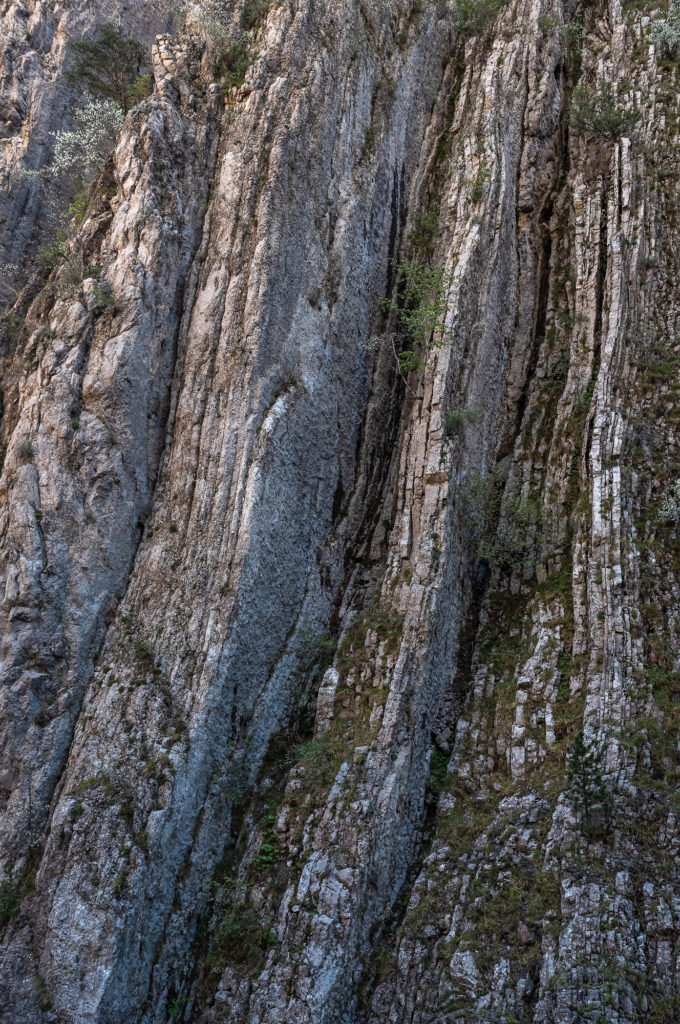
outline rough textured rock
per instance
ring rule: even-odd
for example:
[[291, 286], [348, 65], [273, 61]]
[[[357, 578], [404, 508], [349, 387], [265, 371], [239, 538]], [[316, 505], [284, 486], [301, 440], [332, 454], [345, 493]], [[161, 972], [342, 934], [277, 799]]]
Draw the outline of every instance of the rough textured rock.
[[106, 23], [121, 27], [129, 34], [150, 44], [156, 33], [171, 27], [178, 6], [170, 0], [97, 0], [96, 4], [78, 0], [62, 3], [57, 0], [7, 0], [0, 8], [0, 270], [0, 302], [4, 308], [20, 285], [21, 269], [39, 246], [45, 242], [45, 220], [49, 215], [49, 205], [39, 179], [26, 176], [24, 172], [39, 170], [49, 162], [53, 144], [53, 133], [67, 127], [70, 111], [79, 98], [79, 89], [65, 80], [64, 72], [70, 65], [69, 42], [92, 37], [98, 25]]
[[[2, 572], [2, 928], [0, 1000], [5, 1021], [353, 1024], [673, 1022], [678, 1016], [678, 638], [677, 278], [677, 64], [661, 60], [652, 41], [661, 10], [534, 0], [472, 5], [489, 16], [468, 30], [455, 3], [292, 1], [272, 6], [229, 5], [233, 38], [248, 25], [249, 69], [227, 82], [194, 30], [155, 39], [153, 95], [132, 110], [63, 265], [19, 300], [3, 378]], [[393, 354], [395, 284], [406, 259], [439, 268], [445, 299], [433, 345], [406, 375]], [[567, 769], [581, 731], [599, 794], [594, 807], [573, 797]], [[610, 124], [586, 128], [571, 114], [573, 96], [606, 96], [611, 83]], [[21, 223], [20, 244], [28, 246], [35, 214], [10, 193], [6, 224]], [[74, 31], [107, 19], [89, 6], [78, 23], [56, 18], [59, 55]], [[55, 62], [53, 103], [40, 124], [60, 126], [64, 87]], [[23, 35], [27, 69], [49, 46]], [[138, 5], [122, 13], [133, 31], [145, 14]], [[21, 81], [6, 59], [4, 82]]]

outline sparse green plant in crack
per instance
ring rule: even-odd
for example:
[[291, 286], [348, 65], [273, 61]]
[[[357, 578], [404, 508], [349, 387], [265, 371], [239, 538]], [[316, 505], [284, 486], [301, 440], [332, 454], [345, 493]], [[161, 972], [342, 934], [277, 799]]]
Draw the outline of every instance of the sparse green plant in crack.
[[316, 665], [321, 673], [325, 672], [332, 664], [337, 647], [337, 639], [328, 631], [316, 632], [311, 629], [305, 631], [302, 636], [296, 652], [302, 671], [309, 673]]
[[[399, 371], [404, 376], [427, 367], [427, 353], [452, 344], [451, 332], [446, 321], [448, 292], [451, 278], [440, 267], [430, 267], [420, 256], [412, 260], [402, 260], [396, 266], [394, 297], [385, 299], [380, 303], [383, 314], [390, 317], [395, 329], [388, 336]], [[371, 343], [379, 343], [382, 339], [376, 338]]]
[[305, 770], [305, 778], [318, 789], [327, 788], [333, 781], [342, 762], [348, 751], [348, 745], [342, 742], [339, 738], [328, 735], [320, 739], [311, 740], [299, 746], [296, 750], [296, 757]]
[[19, 903], [17, 887], [10, 878], [5, 878], [0, 884], [0, 925], [4, 925], [14, 916], [19, 912]]
[[20, 461], [25, 463], [32, 461], [35, 453], [32, 441], [28, 437], [20, 442], [17, 449], [17, 453]]
[[36, 262], [42, 266], [49, 272], [56, 268], [66, 256], [66, 250], [64, 246], [60, 241], [55, 243], [43, 245], [38, 250], [34, 258]]
[[432, 751], [430, 758], [430, 769], [426, 785], [426, 792], [434, 796], [438, 796], [444, 788], [447, 774], [448, 760], [448, 756], [442, 751], [436, 749]]
[[473, 204], [479, 203], [483, 198], [487, 184], [491, 178], [489, 166], [483, 163], [478, 168], [474, 177], [465, 181], [470, 190], [470, 199]]
[[221, 84], [225, 92], [232, 88], [243, 84], [248, 70], [253, 62], [254, 56], [244, 39], [242, 38], [233, 41], [217, 54], [214, 63], [214, 74]]
[[143, 66], [147, 58], [146, 48], [138, 41], [110, 25], [102, 25], [94, 39], [71, 43], [70, 48], [73, 55], [73, 64], [67, 75], [68, 80], [76, 84], [86, 86], [90, 93], [113, 103], [126, 113], [135, 102], [135, 97], [140, 91], [139, 81]]
[[91, 308], [95, 317], [99, 317], [106, 313], [114, 313], [117, 308], [116, 300], [110, 289], [108, 282], [96, 281], [93, 285], [91, 291]]
[[473, 548], [478, 557], [498, 569], [509, 571], [518, 568], [526, 569], [533, 564], [534, 554], [540, 542], [541, 518], [539, 506], [530, 498], [525, 498], [516, 493], [508, 493], [502, 472], [497, 470], [484, 476], [476, 473], [462, 491], [463, 510]]
[[418, 257], [429, 264], [434, 254], [436, 235], [439, 219], [439, 202], [434, 200], [423, 213], [416, 213], [413, 218], [412, 226], [408, 238], [409, 243]]
[[138, 639], [134, 641], [133, 647], [135, 659], [139, 670], [145, 673], [154, 672], [155, 666], [155, 653], [150, 644], [142, 640]]
[[610, 82], [604, 82], [592, 88], [577, 87], [573, 94], [569, 117], [569, 123], [576, 132], [583, 135], [593, 135], [611, 142], [616, 142], [623, 137], [632, 137], [641, 118], [641, 112], [636, 108], [626, 108], [618, 100]]
[[580, 827], [583, 835], [589, 838], [598, 838], [603, 836], [609, 827], [612, 809], [611, 797], [606, 788], [602, 772], [603, 751], [586, 739], [582, 730], [569, 750], [567, 758], [567, 797], [573, 809], [580, 816]]
[[189, 1003], [189, 997], [178, 997], [169, 1002], [168, 1007], [168, 1015], [173, 1020], [177, 1018], [183, 1008]]
[[452, 409], [447, 411], [444, 418], [444, 437], [450, 440], [458, 436], [466, 424], [474, 424], [479, 421], [481, 414], [479, 410], [466, 408], [467, 409]]
[[261, 830], [262, 838], [258, 852], [251, 862], [252, 870], [257, 874], [267, 871], [276, 861], [279, 853], [279, 844], [274, 828], [278, 806], [269, 808], [261, 823]]
[[272, 0], [251, 0], [244, 6], [243, 20], [246, 31], [251, 31], [256, 28], [263, 22], [272, 6]]
[[115, 878], [112, 884], [112, 889], [115, 895], [120, 895], [127, 885], [128, 873], [128, 869], [124, 868]]
[[46, 983], [42, 976], [38, 974], [34, 974], [32, 982], [33, 993], [38, 1004], [39, 1009], [43, 1012], [47, 1012], [52, 1008], [53, 1000]]
[[486, 33], [504, 5], [504, 0], [455, 0], [453, 8], [453, 22], [455, 30], [464, 37], [478, 36]]
[[220, 916], [207, 957], [207, 967], [211, 970], [221, 970], [229, 961], [256, 969], [260, 967], [268, 950], [278, 942], [273, 933], [268, 918], [259, 910], [254, 901], [253, 887], [248, 883], [231, 877], [218, 887], [216, 900], [221, 907]]

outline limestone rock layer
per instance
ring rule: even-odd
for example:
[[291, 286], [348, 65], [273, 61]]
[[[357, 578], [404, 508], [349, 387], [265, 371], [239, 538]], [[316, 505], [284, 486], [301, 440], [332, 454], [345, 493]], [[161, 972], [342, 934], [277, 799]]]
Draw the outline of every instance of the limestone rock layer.
[[[648, 5], [560, 0], [302, 0], [225, 4], [227, 35], [217, 44], [173, 3], [5, 2], [1, 76], [0, 245], [11, 270], [4, 278], [0, 506], [0, 1021], [15, 1024], [208, 1024], [670, 1023], [680, 1018], [679, 768], [680, 452], [678, 438], [678, 66], [658, 41], [667, 10]], [[78, 98], [67, 78], [70, 41], [108, 21], [152, 44], [153, 94], [132, 109], [52, 272], [27, 270], [40, 237], [44, 194], [35, 175]], [[244, 74], [224, 79], [237, 45], [248, 50]]]

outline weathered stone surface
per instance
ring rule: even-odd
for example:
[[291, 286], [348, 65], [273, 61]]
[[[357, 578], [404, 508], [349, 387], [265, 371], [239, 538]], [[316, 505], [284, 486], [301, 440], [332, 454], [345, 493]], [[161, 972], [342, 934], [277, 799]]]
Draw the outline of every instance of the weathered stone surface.
[[[464, 35], [455, 4], [293, 0], [275, 5], [228, 4], [233, 34], [247, 26], [250, 63], [242, 82], [213, 83], [219, 69], [192, 27], [154, 42], [155, 94], [130, 112], [114, 153], [112, 183], [70, 243], [69, 257], [22, 312], [30, 325], [6, 359], [0, 521], [3, 558], [0, 854], [5, 875], [0, 987], [3, 1021], [348, 1024], [673, 1021], [678, 1011], [677, 663], [677, 383], [676, 66], [661, 66], [652, 41], [661, 12], [516, 0]], [[64, 44], [107, 12], [36, 6], [20, 43], [24, 72], [4, 61], [13, 179], [19, 158], [36, 167], [20, 98], [53, 52], [54, 103], [34, 106], [36, 124], [62, 125]], [[400, 261], [420, 259], [443, 271], [445, 336], [406, 377], [398, 369], [386, 307]], [[574, 90], [612, 83], [613, 112], [640, 107], [639, 125], [587, 132], [568, 114]], [[596, 762], [597, 800], [579, 804], [568, 784], [569, 751], [581, 730]], [[38, 207], [6, 197], [20, 248], [28, 245]], [[122, 12], [131, 31], [161, 15], [161, 5]], [[16, 2], [2, 16], [25, 18]]]

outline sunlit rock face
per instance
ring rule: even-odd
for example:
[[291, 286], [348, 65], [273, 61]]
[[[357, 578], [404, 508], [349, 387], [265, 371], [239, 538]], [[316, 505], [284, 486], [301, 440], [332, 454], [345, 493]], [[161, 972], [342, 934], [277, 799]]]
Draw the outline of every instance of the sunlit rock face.
[[[3, 278], [2, 475], [0, 479], [0, 1021], [15, 1024], [221, 1024], [671, 1023], [680, 1015], [676, 823], [680, 478], [677, 425], [677, 66], [673, 49], [674, 14], [631, 5], [479, 0], [302, 0], [214, 4], [60, 4], [6, 2], [0, 67], [2, 260], [14, 266]], [[66, 129], [84, 90], [66, 78], [74, 42], [106, 23], [117, 25], [149, 47], [154, 91], [132, 108], [50, 270], [30, 263], [50, 235], [48, 186], [22, 171], [49, 165], [53, 132]]]

